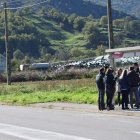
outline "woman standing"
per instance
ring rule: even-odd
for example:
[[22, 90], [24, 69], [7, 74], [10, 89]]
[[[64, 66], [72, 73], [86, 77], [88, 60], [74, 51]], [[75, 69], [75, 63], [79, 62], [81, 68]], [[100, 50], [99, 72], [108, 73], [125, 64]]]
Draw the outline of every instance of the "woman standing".
[[128, 81], [127, 70], [123, 70], [123, 71], [119, 79], [120, 87], [122, 95], [122, 109], [125, 110], [125, 109], [129, 109], [128, 106], [128, 95], [129, 93], [128, 88], [129, 90]]
[[115, 79], [113, 75], [113, 70], [109, 68], [106, 72], [105, 81], [106, 90], [107, 102], [107, 110], [109, 111], [110, 110], [114, 110], [114, 106], [112, 105], [112, 101], [114, 96], [115, 90]]
[[119, 69], [118, 69], [117, 73], [115, 79], [116, 77], [116, 92], [118, 95], [118, 104], [120, 107], [120, 101], [121, 91], [120, 86], [119, 79], [121, 75], [123, 70], [121, 68]]

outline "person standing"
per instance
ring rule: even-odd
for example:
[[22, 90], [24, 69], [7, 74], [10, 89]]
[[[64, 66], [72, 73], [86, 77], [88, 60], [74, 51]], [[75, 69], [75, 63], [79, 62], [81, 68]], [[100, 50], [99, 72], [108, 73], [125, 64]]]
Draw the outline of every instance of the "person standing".
[[138, 74], [139, 72], [139, 67], [138, 63], [134, 63], [133, 65], [134, 69]]
[[[133, 63], [134, 69], [139, 76], [140, 78], [140, 71], [138, 63], [134, 63], [134, 65]], [[140, 106], [140, 83], [139, 81], [138, 92], [138, 96], [139, 104]], [[136, 105], [135, 104], [135, 106], [136, 106]]]
[[99, 70], [99, 74], [97, 74], [96, 79], [96, 83], [98, 90], [98, 106], [99, 110], [104, 110], [105, 108], [104, 99], [105, 89], [105, 85], [104, 80], [105, 72], [104, 68], [102, 68]]
[[128, 88], [129, 90], [128, 81], [127, 70], [123, 70], [123, 71], [119, 79], [119, 82], [122, 95], [122, 109], [125, 110], [125, 109], [129, 109], [128, 106], [128, 93], [129, 95]]
[[120, 70], [119, 68], [115, 77], [116, 81], [116, 91], [115, 91], [118, 95], [118, 104], [120, 107], [120, 101], [121, 91], [120, 86], [119, 79], [122, 73], [122, 69], [120, 67]]
[[138, 92], [138, 88], [140, 81], [139, 75], [138, 74], [134, 69], [134, 67], [130, 67], [130, 72], [128, 74], [128, 83], [130, 88], [129, 92], [130, 90], [130, 104], [132, 109], [133, 107], [133, 93], [135, 95], [136, 103], [136, 107], [139, 108], [139, 101]]
[[115, 82], [116, 84], [115, 79], [113, 75], [113, 70], [109, 68], [106, 72], [105, 81], [106, 93], [107, 99], [106, 103], [107, 101], [107, 110], [109, 111], [110, 110], [114, 110], [114, 106], [112, 105], [112, 101], [114, 96], [115, 90]]

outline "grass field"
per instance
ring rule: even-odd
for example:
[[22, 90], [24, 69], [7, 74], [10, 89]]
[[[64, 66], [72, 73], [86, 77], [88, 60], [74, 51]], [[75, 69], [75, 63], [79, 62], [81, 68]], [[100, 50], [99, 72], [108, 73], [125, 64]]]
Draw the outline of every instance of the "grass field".
[[4, 84], [1, 84], [0, 87], [0, 101], [9, 104], [15, 104], [24, 105], [36, 103], [56, 102], [64, 102], [75, 103], [96, 104], [97, 102], [97, 90], [95, 84], [95, 80], [93, 79], [82, 79], [78, 80], [58, 80], [54, 81], [36, 82], [16, 83], [12, 83], [11, 87]]

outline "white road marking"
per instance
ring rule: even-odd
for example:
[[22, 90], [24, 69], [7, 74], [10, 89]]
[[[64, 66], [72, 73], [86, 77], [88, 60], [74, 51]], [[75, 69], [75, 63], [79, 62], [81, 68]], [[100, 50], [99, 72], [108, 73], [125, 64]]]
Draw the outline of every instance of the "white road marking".
[[140, 135], [140, 132], [136, 132], [138, 131], [134, 132], [135, 133]]
[[7, 135], [16, 137], [21, 138], [28, 140], [94, 140], [96, 139], [91, 139], [79, 137], [75, 136], [67, 135], [59, 133], [48, 131], [36, 129], [23, 127], [18, 126], [14, 125], [0, 123], [0, 132], [1, 134], [5, 134]]

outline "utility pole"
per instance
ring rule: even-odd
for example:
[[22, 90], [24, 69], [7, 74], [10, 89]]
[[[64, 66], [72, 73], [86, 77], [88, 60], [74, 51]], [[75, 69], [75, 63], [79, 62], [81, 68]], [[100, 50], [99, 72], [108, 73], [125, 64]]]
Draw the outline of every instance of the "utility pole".
[[7, 85], [11, 85], [11, 67], [10, 52], [10, 48], [8, 46], [8, 27], [7, 12], [7, 5], [5, 1], [4, 5], [4, 9], [5, 19], [5, 42], [6, 56], [6, 69], [7, 81]]
[[[112, 7], [111, 0], [108, 0], [107, 9], [108, 24], [108, 31], [109, 45], [109, 49], [113, 49], [114, 47], [114, 43], [113, 30], [112, 16]], [[114, 58], [112, 58], [112, 53], [110, 53], [110, 64], [115, 70]]]

